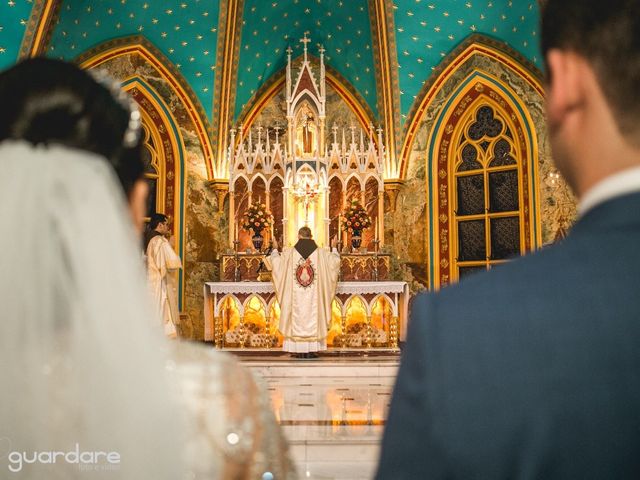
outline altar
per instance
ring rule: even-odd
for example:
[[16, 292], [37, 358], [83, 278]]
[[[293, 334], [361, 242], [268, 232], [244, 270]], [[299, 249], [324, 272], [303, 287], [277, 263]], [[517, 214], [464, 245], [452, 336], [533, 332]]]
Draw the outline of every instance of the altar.
[[381, 129], [369, 124], [327, 126], [324, 51], [320, 46], [318, 61], [311, 62], [307, 54], [307, 45], [311, 40], [303, 37], [303, 56], [294, 63], [291, 57], [292, 49], [288, 48], [285, 87], [287, 125], [252, 125], [252, 118], [230, 130], [228, 201], [228, 248], [219, 257], [219, 281], [204, 284], [205, 339], [220, 348], [281, 349], [283, 339], [278, 330], [280, 310], [264, 259], [269, 253], [271, 240], [276, 239], [279, 246], [290, 247], [298, 240], [298, 231], [302, 226], [310, 228], [317, 246], [327, 248], [335, 238], [341, 257], [339, 281], [332, 305], [332, 315], [327, 340], [328, 347], [342, 349], [397, 349], [404, 332], [407, 316], [408, 288], [406, 283], [391, 281], [391, 257], [384, 249], [384, 177], [386, 152]]
[[[338, 282], [332, 308], [332, 319], [327, 340], [329, 349], [397, 349], [399, 340], [405, 336], [409, 293], [407, 283], [390, 281], [378, 282], [356, 282]], [[219, 348], [244, 348], [279, 349], [282, 345], [282, 337], [278, 331], [279, 308], [272, 282], [209, 282], [204, 285], [205, 340], [213, 343]]]

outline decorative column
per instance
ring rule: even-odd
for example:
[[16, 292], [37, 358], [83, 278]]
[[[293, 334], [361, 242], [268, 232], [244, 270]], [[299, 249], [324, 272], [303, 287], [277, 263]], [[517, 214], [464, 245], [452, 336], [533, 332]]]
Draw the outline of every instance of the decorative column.
[[325, 216], [324, 220], [325, 226], [325, 246], [330, 247], [331, 242], [330, 233], [330, 215], [329, 192], [329, 188], [328, 184], [323, 187], [324, 199], [324, 212]]
[[246, 332], [244, 320], [244, 315], [241, 315], [239, 321], [240, 321], [239, 325], [240, 337], [240, 344], [241, 348], [245, 348], [246, 344]]
[[213, 178], [222, 178], [226, 172], [224, 166], [227, 136], [230, 129], [234, 111], [240, 42], [240, 38], [242, 27], [244, 0], [229, 0], [220, 4], [217, 51], [215, 56], [218, 60], [215, 72], [213, 98], [217, 100], [213, 105], [212, 118], [212, 141], [214, 165]]
[[392, 348], [398, 348], [398, 342], [399, 320], [399, 316], [393, 316], [390, 326], [390, 335], [389, 346]]
[[384, 180], [384, 189], [389, 197], [390, 203], [388, 211], [395, 211], [396, 206], [396, 202], [398, 194], [401, 188], [404, 183], [401, 179], [393, 179], [391, 180]]
[[341, 346], [343, 349], [347, 347], [346, 342], [346, 333], [347, 335], [346, 326], [346, 315], [342, 315], [341, 318], [341, 331], [343, 338], [342, 344]]
[[217, 348], [220, 349], [223, 347], [223, 335], [222, 318], [219, 316], [214, 316], [214, 343]]
[[271, 349], [272, 344], [271, 340], [270, 323], [270, 318], [268, 305], [265, 309], [265, 327], [266, 333], [268, 340], [268, 349]]
[[366, 335], [366, 344], [367, 348], [371, 348], [372, 346], [372, 325], [371, 327], [372, 318], [369, 314], [366, 318], [366, 330], [367, 328]]
[[235, 215], [235, 185], [231, 183], [229, 193], [229, 204], [228, 227], [228, 235], [230, 248], [234, 248], [235, 234], [235, 226], [236, 222]]
[[381, 182], [379, 182], [378, 194], [378, 198], [377, 219], [376, 219], [378, 226], [378, 242], [379, 240], [378, 249], [384, 245], [384, 184]]
[[288, 191], [289, 189], [286, 183], [283, 187], [283, 208], [282, 231], [282, 238], [281, 236], [282, 245], [279, 246], [281, 251], [287, 244], [287, 240], [288, 218]]

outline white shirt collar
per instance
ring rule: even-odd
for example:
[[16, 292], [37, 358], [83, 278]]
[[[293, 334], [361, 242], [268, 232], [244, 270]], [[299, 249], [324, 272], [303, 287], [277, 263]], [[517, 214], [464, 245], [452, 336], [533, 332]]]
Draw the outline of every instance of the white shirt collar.
[[578, 210], [579, 216], [583, 216], [587, 211], [600, 204], [615, 197], [638, 191], [640, 191], [640, 167], [632, 167], [607, 177], [595, 185], [584, 194], [580, 200], [578, 206]]

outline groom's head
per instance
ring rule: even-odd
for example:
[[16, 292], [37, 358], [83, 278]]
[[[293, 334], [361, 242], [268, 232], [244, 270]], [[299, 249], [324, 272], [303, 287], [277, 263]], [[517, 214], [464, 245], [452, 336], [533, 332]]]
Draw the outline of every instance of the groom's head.
[[312, 237], [312, 233], [310, 228], [305, 226], [299, 229], [298, 234], [298, 238], [301, 239], [311, 239]]

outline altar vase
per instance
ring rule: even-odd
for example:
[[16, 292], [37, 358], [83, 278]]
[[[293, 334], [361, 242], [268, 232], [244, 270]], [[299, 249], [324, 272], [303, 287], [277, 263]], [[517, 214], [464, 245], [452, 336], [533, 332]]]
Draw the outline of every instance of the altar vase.
[[284, 248], [282, 253], [278, 252], [276, 243], [270, 257], [266, 260], [271, 268], [274, 286], [281, 311], [279, 325], [279, 329], [284, 337], [283, 350], [304, 358], [315, 356], [315, 352], [327, 350], [327, 334], [331, 321], [331, 305], [336, 290], [341, 258], [332, 241], [332, 252], [325, 248], [319, 248], [312, 238], [311, 230], [307, 227], [301, 227], [298, 233], [298, 242], [292, 247]]

